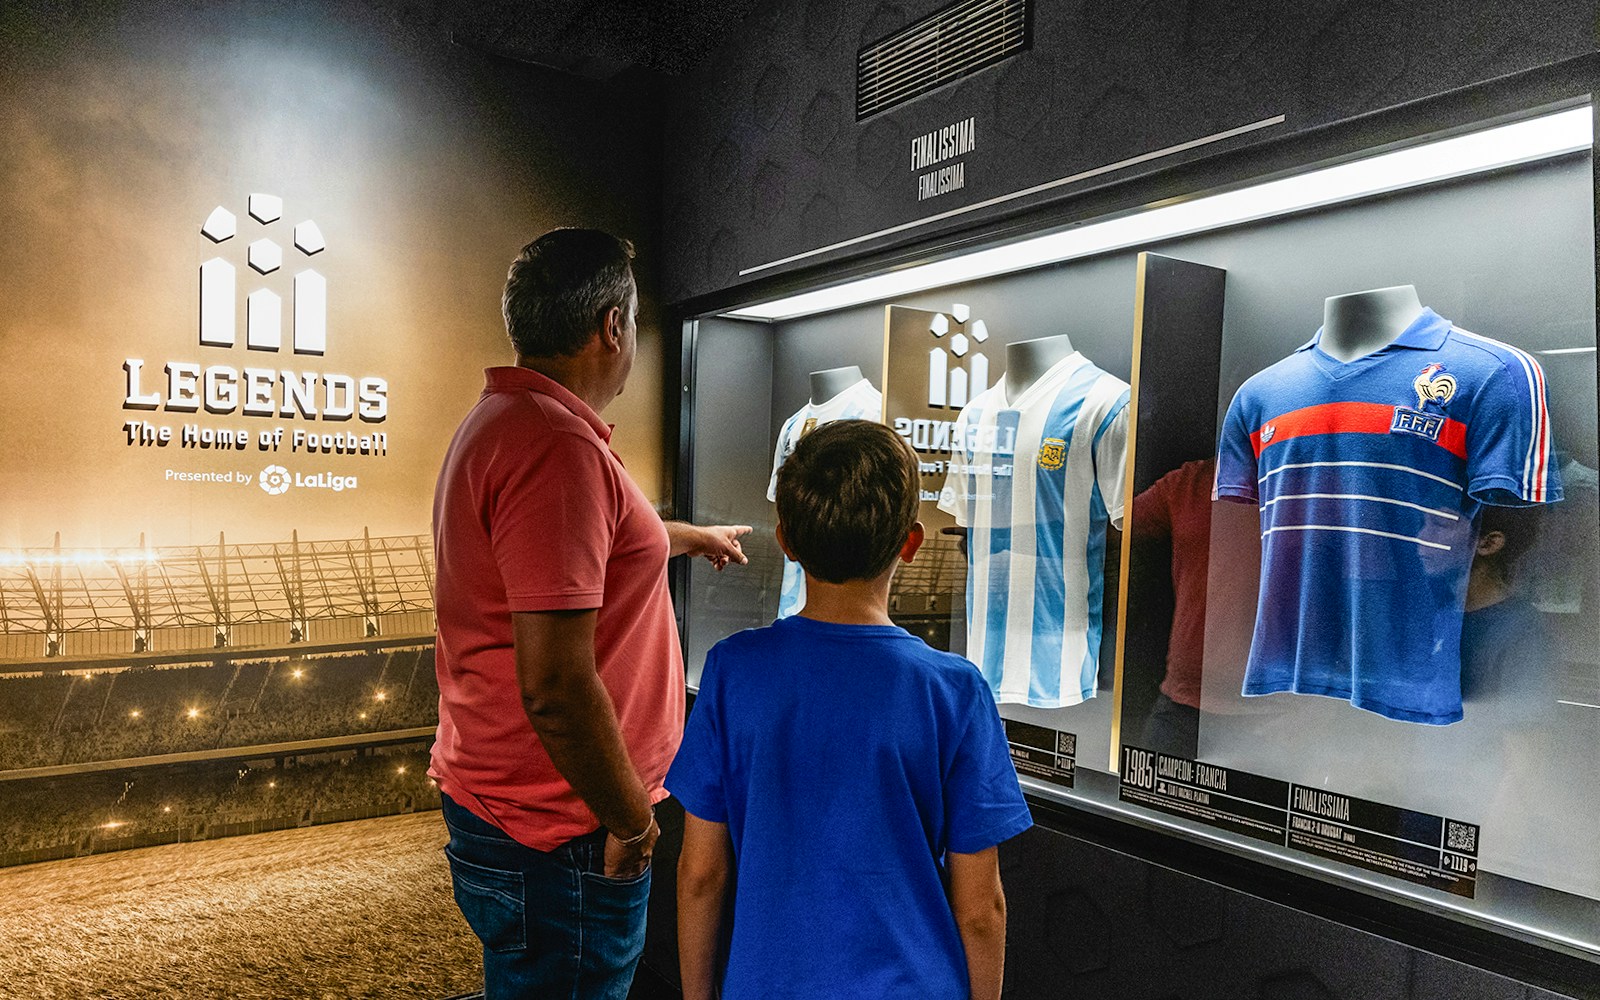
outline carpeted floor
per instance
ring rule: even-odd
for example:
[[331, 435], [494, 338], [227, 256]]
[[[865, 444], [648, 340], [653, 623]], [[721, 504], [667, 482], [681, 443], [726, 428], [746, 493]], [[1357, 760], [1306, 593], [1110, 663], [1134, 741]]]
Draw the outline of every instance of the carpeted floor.
[[446, 834], [438, 813], [431, 812], [189, 844], [180, 844], [0, 870], [0, 996], [23, 998], [233, 998], [237, 1000], [284, 1000], [288, 998], [443, 998], [481, 989], [480, 947], [455, 908], [442, 847]]

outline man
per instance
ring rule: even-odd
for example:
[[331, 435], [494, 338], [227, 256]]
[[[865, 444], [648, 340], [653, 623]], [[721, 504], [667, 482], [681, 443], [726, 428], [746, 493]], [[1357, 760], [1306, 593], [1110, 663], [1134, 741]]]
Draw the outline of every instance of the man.
[[681, 738], [684, 704], [683, 664], [665, 576], [669, 555], [703, 555], [717, 566], [746, 562], [737, 539], [751, 529], [663, 523], [608, 446], [611, 430], [598, 415], [624, 388], [635, 353], [637, 298], [630, 243], [598, 231], [560, 228], [527, 245], [510, 267], [503, 299], [503, 316], [516, 352], [516, 367], [489, 368], [485, 391], [456, 433], [443, 464], [434, 501], [440, 722], [430, 770], [442, 794], [455, 899], [484, 948], [486, 997], [625, 998], [643, 945], [650, 856], [658, 835], [652, 806], [666, 795], [661, 783]]

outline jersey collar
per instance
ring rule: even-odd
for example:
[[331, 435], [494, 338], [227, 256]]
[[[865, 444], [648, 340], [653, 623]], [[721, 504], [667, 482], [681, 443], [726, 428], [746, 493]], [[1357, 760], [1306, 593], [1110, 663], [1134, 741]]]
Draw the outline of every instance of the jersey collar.
[[[1425, 307], [1419, 317], [1387, 346], [1425, 350], [1438, 350], [1444, 344], [1452, 325], [1449, 321], [1440, 316], [1430, 308]], [[1312, 338], [1297, 349], [1297, 353], [1311, 349], [1319, 343], [1324, 330], [1320, 327]]]
[[550, 397], [582, 419], [592, 428], [601, 441], [609, 444], [614, 426], [604, 422], [592, 408], [562, 384], [536, 371], [518, 366], [499, 366], [485, 369], [485, 393], [513, 390], [529, 390]]
[[[1059, 360], [1047, 370], [1014, 401], [1007, 400], [1006, 408], [1020, 410], [1043, 394], [1059, 387], [1057, 383], [1090, 362], [1081, 352], [1074, 350], [1067, 356]], [[996, 383], [1001, 399], [1006, 401], [1005, 388], [1004, 373]]]

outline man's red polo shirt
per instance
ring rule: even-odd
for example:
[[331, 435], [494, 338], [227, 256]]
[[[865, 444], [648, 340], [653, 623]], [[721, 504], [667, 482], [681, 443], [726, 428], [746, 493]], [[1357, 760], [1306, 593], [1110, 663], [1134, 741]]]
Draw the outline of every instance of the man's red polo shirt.
[[665, 576], [670, 544], [664, 524], [609, 447], [611, 430], [592, 409], [559, 383], [526, 368], [499, 367], [486, 370], [486, 388], [449, 447], [436, 489], [433, 522], [436, 562], [437, 671], [440, 690], [440, 720], [430, 773], [452, 799], [529, 847], [545, 851], [598, 828], [598, 821], [553, 765], [523, 710], [514, 659], [512, 612], [598, 609], [595, 643], [598, 675], [614, 704], [627, 750], [654, 803], [667, 796], [661, 784], [681, 739], [685, 694], [681, 652]]

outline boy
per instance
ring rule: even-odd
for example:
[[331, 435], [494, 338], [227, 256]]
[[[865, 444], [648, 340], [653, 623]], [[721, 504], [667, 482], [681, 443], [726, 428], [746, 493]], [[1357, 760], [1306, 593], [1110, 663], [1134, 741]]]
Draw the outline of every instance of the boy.
[[931, 648], [891, 623], [886, 609], [896, 562], [910, 562], [923, 540], [918, 460], [905, 442], [882, 424], [843, 420], [817, 429], [803, 440], [779, 472], [777, 498], [779, 546], [805, 570], [808, 598], [801, 614], [726, 639], [709, 653], [696, 702], [666, 785], [689, 812], [678, 874], [680, 954], [685, 1000], [709, 1000], [718, 993], [717, 961], [726, 891], [733, 882], [732, 935], [720, 996], [739, 998], [888, 998], [997, 1000], [1001, 992], [1006, 913], [995, 846], [1031, 826], [991, 693], [970, 661]]

